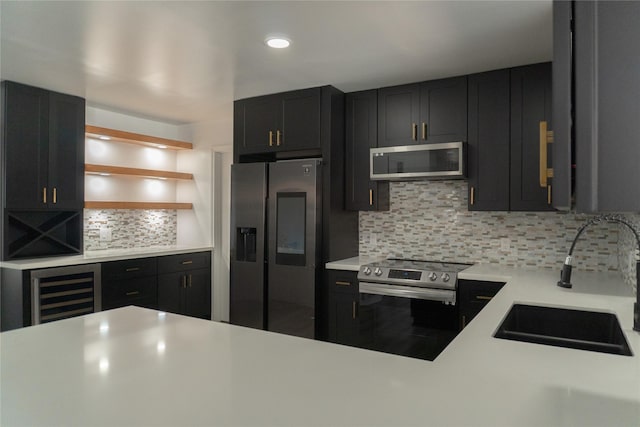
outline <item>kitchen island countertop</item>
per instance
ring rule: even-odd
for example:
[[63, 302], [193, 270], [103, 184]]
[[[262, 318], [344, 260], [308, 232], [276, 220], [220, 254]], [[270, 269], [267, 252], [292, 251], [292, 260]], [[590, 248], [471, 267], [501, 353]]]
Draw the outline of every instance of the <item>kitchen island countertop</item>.
[[[503, 278], [507, 285], [433, 362], [392, 355], [132, 307], [118, 309], [2, 333], [0, 424], [4, 426], [23, 425], [167, 425], [390, 426], [415, 425], [534, 426], [637, 425], [640, 418], [640, 334], [632, 330], [633, 299], [617, 274], [574, 272], [574, 290], [557, 288], [558, 271], [474, 266], [463, 274], [470, 279], [487, 278], [489, 274]], [[616, 313], [634, 355], [629, 357], [496, 339], [491, 337], [513, 302], [591, 309]]]

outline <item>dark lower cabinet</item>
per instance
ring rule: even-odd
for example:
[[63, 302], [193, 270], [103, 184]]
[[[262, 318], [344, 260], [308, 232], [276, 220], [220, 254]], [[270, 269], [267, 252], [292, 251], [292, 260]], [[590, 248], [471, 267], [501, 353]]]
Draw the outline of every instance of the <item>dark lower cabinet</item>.
[[358, 314], [359, 306], [359, 297], [357, 276], [357, 272], [352, 271], [332, 270], [326, 270], [325, 283], [329, 292], [328, 319], [329, 341], [335, 343], [353, 346], [357, 346], [358, 342], [359, 328]]
[[209, 252], [195, 253], [158, 257], [158, 309], [174, 313], [207, 319], [211, 319], [211, 260]]
[[501, 289], [505, 283], [499, 282], [478, 281], [458, 279], [458, 295], [460, 330], [464, 329], [471, 321], [488, 303]]
[[345, 206], [347, 210], [362, 211], [384, 211], [389, 209], [389, 181], [370, 181], [370, 148], [377, 148], [377, 89], [346, 94], [345, 121], [346, 134], [345, 143], [346, 150], [345, 159], [346, 164], [345, 195]]
[[155, 309], [158, 303], [157, 296], [157, 261], [155, 257], [101, 263], [102, 281], [102, 308], [106, 310], [131, 305]]

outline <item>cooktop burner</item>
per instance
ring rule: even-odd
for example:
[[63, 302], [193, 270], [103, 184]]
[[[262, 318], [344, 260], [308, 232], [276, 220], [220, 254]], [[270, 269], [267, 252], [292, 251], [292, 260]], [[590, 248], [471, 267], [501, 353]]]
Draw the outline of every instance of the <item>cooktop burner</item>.
[[381, 261], [361, 266], [358, 276], [358, 280], [368, 282], [372, 282], [385, 284], [455, 290], [457, 283], [457, 274], [461, 271], [471, 266], [472, 264], [418, 260], [396, 259], [387, 259]]

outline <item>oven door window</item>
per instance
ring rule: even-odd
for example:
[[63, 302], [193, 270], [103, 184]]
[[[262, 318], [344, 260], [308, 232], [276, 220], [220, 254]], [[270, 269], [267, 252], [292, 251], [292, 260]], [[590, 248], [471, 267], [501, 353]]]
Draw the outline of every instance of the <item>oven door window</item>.
[[457, 306], [445, 305], [440, 302], [389, 296], [361, 293], [359, 311], [360, 338], [359, 346], [367, 349], [428, 360], [434, 360], [455, 337], [457, 333]]
[[283, 265], [306, 266], [305, 242], [306, 218], [306, 193], [302, 192], [283, 192], [277, 194], [276, 264]]

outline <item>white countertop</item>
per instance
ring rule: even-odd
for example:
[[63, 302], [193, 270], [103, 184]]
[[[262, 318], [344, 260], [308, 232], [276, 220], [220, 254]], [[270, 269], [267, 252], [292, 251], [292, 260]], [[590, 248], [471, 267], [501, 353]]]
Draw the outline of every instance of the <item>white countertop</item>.
[[194, 252], [209, 251], [214, 249], [209, 246], [196, 246], [175, 245], [171, 246], [163, 246], [140, 248], [113, 249], [86, 251], [82, 255], [39, 258], [10, 261], [0, 261], [0, 267], [5, 268], [21, 270], [25, 270], [86, 264], [156, 256], [170, 255]]
[[[492, 273], [508, 279], [505, 286], [434, 362], [408, 358], [170, 314], [163, 316], [152, 310], [129, 307], [7, 332], [0, 334], [1, 367], [0, 425], [41, 425], [135, 425], [338, 426], [461, 426], [587, 426], [637, 425], [640, 418], [640, 333], [632, 331], [633, 297], [596, 294], [596, 290], [625, 289], [617, 275], [574, 272], [574, 290], [557, 288], [558, 272], [474, 266], [465, 273], [473, 280]], [[497, 339], [491, 336], [514, 301], [556, 306], [581, 307], [616, 313], [635, 356], [627, 357]]]
[[366, 264], [378, 261], [385, 259], [386, 258], [381, 256], [377, 257], [356, 256], [356, 257], [329, 262], [325, 264], [325, 268], [334, 270], [338, 270], [359, 271], [360, 266]]

